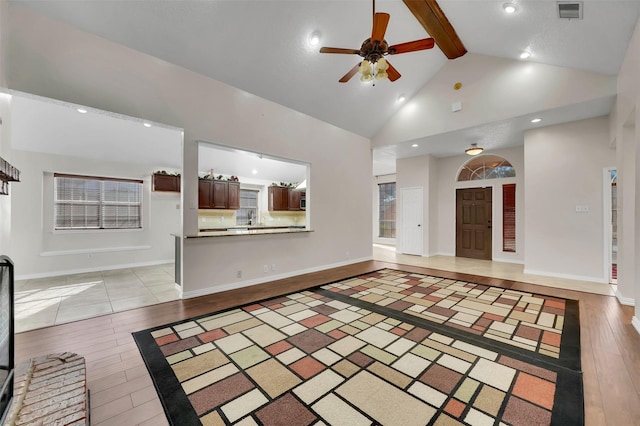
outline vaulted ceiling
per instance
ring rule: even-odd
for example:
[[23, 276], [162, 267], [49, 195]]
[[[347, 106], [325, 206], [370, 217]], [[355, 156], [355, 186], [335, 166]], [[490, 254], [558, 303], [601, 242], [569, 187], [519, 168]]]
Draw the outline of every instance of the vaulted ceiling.
[[[433, 49], [396, 55], [387, 57], [403, 77], [394, 82], [383, 80], [374, 85], [361, 83], [357, 76], [344, 84], [337, 80], [361, 60], [358, 55], [335, 55], [318, 53], [320, 45], [358, 49], [363, 41], [372, 34], [372, 2], [368, 0], [195, 0], [167, 1], [57, 0], [53, 1], [11, 0], [10, 7], [25, 7], [88, 32], [192, 70], [371, 139], [403, 106], [396, 101], [400, 95], [409, 100], [437, 74], [448, 60], [437, 45]], [[518, 60], [522, 50], [531, 52], [529, 61], [611, 75], [618, 74], [629, 41], [640, 15], [640, 0], [582, 0], [583, 19], [559, 19], [557, 2], [548, 0], [511, 0], [517, 7], [516, 14], [506, 14], [502, 6], [510, 0], [439, 0], [438, 3], [469, 53]], [[390, 45], [430, 37], [402, 0], [376, 0], [376, 11], [390, 13], [390, 18], [385, 37]], [[568, 120], [608, 112], [608, 106], [600, 104], [589, 111], [574, 111], [566, 114]], [[307, 42], [314, 31], [322, 37], [318, 47]], [[436, 155], [451, 155], [455, 153], [440, 149], [433, 145]]]

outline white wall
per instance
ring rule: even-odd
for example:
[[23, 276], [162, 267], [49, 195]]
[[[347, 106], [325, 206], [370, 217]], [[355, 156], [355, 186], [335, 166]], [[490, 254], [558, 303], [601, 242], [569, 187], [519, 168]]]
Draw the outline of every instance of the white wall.
[[[0, 255], [9, 253], [9, 246], [11, 234], [11, 198], [15, 188], [18, 183], [11, 183], [9, 190], [9, 195], [0, 195]], [[10, 97], [0, 92], [0, 118], [3, 122], [0, 125], [0, 156], [7, 161], [11, 162], [10, 151], [10, 134], [11, 120]], [[0, 11], [2, 10], [2, 6], [0, 6]]]
[[[524, 218], [525, 210], [524, 197], [525, 189], [523, 147], [486, 151], [485, 154], [499, 155], [509, 161], [515, 169], [517, 175], [513, 178], [498, 179], [464, 182], [456, 182], [457, 176], [462, 166], [471, 158], [467, 155], [463, 155], [439, 159], [438, 166], [437, 221], [437, 250], [433, 254], [455, 256], [456, 238], [456, 188], [492, 187], [492, 260], [519, 263], [524, 262]], [[516, 183], [516, 253], [502, 252], [502, 185]]]
[[[640, 283], [637, 279], [640, 274], [640, 214], [638, 214], [640, 198], [640, 175], [638, 171], [640, 164], [640, 131], [637, 124], [640, 119], [640, 82], [637, 77], [640, 73], [640, 19], [637, 24], [618, 76], [617, 98], [615, 120], [612, 124], [613, 133], [619, 150], [617, 168], [620, 173], [634, 176], [624, 180], [617, 191], [627, 193], [634, 193], [633, 201], [624, 199], [619, 212], [618, 234], [624, 233], [624, 247], [619, 247], [619, 265], [622, 274], [619, 278], [619, 299], [628, 304], [635, 304], [635, 313], [632, 323], [640, 334]], [[633, 253], [628, 253], [623, 251], [626, 246], [633, 247]], [[627, 157], [633, 158], [631, 162]]]
[[[151, 192], [151, 169], [147, 166], [134, 163], [113, 163], [80, 158], [14, 150], [13, 157], [22, 167], [20, 187], [12, 195], [11, 206], [12, 214], [11, 229], [12, 235], [11, 256], [16, 265], [16, 275], [20, 278], [47, 276], [133, 265], [142, 265], [173, 261], [174, 241], [171, 232], [180, 232], [180, 209], [175, 209], [180, 202], [179, 194]], [[143, 180], [143, 229], [126, 231], [53, 231], [53, 176], [54, 172], [84, 175], [113, 177]]]
[[[10, 19], [11, 38], [8, 49], [12, 61], [6, 75], [9, 86], [17, 90], [142, 118], [184, 129], [182, 196], [184, 233], [191, 236], [197, 232], [197, 189], [198, 141], [205, 141], [310, 163], [311, 168], [307, 195], [312, 233], [286, 235], [183, 239], [183, 284], [185, 295], [191, 296], [255, 283], [275, 278], [371, 258], [371, 152], [368, 140], [305, 115], [160, 60], [82, 32], [19, 7], [12, 7]], [[264, 264], [276, 264], [276, 270], [265, 274], [261, 270]], [[243, 278], [236, 278], [240, 269]]]
[[[604, 272], [605, 247], [604, 228], [603, 169], [615, 163], [615, 151], [608, 147], [608, 117], [601, 117], [527, 131], [525, 135], [525, 179], [527, 187], [525, 194], [526, 215], [525, 220], [525, 251], [526, 255], [525, 272], [607, 283], [608, 279]], [[589, 210], [585, 213], [576, 212], [576, 206], [586, 206]]]

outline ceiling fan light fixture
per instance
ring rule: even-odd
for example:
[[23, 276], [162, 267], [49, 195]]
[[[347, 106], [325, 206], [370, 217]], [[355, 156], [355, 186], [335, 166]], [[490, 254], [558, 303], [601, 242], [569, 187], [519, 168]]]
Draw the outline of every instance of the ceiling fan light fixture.
[[467, 154], [473, 156], [477, 155], [483, 152], [483, 148], [477, 146], [477, 143], [472, 143], [470, 148], [466, 149], [465, 152]]
[[361, 74], [360, 80], [363, 82], [369, 82], [373, 80], [372, 67], [372, 65], [370, 61], [365, 59], [361, 63], [359, 69], [359, 71]]
[[509, 2], [503, 4], [503, 8], [506, 14], [511, 14], [515, 13], [518, 9], [518, 8], [517, 4]]

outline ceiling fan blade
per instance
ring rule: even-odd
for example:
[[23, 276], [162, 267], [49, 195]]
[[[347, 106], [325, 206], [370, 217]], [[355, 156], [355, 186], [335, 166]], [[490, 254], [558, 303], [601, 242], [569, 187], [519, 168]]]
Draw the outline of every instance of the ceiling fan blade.
[[405, 53], [422, 50], [430, 49], [434, 47], [435, 42], [433, 38], [427, 38], [398, 44], [391, 46], [389, 46], [388, 51], [389, 54], [398, 54]]
[[387, 60], [388, 68], [386, 71], [388, 75], [388, 79], [392, 82], [395, 81], [401, 77], [401, 75], [393, 66]]
[[359, 63], [356, 65], [338, 81], [341, 83], [345, 83], [349, 81], [358, 71], [360, 66], [360, 63]]
[[408, 7], [430, 36], [434, 38], [435, 42], [445, 55], [451, 60], [464, 55], [467, 51], [455, 30], [441, 9], [436, 0], [403, 0]]
[[342, 48], [324, 47], [320, 48], [320, 53], [328, 53], [347, 54], [359, 54], [360, 50]]
[[373, 26], [371, 40], [374, 41], [383, 41], [386, 30], [390, 17], [389, 13], [375, 13], [373, 22]]

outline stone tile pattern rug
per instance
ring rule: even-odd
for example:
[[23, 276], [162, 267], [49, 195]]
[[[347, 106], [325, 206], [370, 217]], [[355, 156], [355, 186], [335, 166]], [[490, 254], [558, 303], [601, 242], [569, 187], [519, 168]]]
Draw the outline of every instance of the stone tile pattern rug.
[[[576, 301], [538, 295], [531, 293], [468, 282], [387, 269], [321, 287], [335, 293], [398, 311], [482, 337], [537, 353], [546, 357], [561, 359], [561, 363], [576, 370], [580, 368], [578, 313]], [[567, 328], [570, 332], [563, 338], [565, 320], [569, 315], [570, 319]]]
[[[581, 372], [562, 366], [562, 344], [558, 358], [451, 327], [446, 321], [438, 322], [405, 313], [407, 309], [378, 304], [340, 293], [351, 287], [357, 292], [365, 292], [352, 279], [330, 285], [326, 288], [300, 292], [172, 324], [134, 333], [134, 337], [152, 377], [170, 423], [174, 425], [443, 425], [584, 425], [583, 393]], [[366, 281], [384, 280], [388, 288], [397, 287], [394, 300], [405, 299], [406, 279], [431, 281], [434, 277], [391, 270], [384, 270], [354, 279]], [[571, 316], [564, 319], [564, 328], [557, 331], [564, 340], [569, 333], [567, 324], [577, 319]], [[500, 323], [512, 324], [504, 317]], [[580, 327], [573, 323], [574, 332]]]

